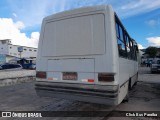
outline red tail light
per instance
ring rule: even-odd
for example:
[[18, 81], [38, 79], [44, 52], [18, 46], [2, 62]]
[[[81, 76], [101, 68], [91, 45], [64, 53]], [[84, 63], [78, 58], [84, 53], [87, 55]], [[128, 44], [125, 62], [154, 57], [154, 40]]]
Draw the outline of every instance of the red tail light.
[[39, 78], [47, 79], [46, 78], [46, 72], [38, 71], [36, 73], [36, 77]]
[[94, 79], [88, 79], [88, 82], [94, 82]]
[[106, 82], [110, 82], [114, 81], [114, 74], [103, 73], [99, 73], [98, 76], [98, 81]]

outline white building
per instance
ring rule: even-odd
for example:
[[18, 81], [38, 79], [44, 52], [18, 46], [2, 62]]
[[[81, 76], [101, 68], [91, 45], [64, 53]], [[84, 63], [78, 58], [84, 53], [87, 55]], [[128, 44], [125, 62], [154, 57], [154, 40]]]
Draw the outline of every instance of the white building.
[[[17, 58], [36, 58], [37, 54], [37, 48], [22, 46], [17, 45], [13, 45], [11, 44], [11, 40], [7, 39], [3, 40], [0, 40], [0, 57], [4, 57], [5, 54], [5, 60], [4, 62], [7, 62], [12, 59]], [[18, 48], [21, 48], [22, 50], [22, 52], [18, 52]], [[4, 60], [4, 58], [0, 58], [0, 60], [3, 60]], [[1, 62], [3, 61], [0, 61]]]

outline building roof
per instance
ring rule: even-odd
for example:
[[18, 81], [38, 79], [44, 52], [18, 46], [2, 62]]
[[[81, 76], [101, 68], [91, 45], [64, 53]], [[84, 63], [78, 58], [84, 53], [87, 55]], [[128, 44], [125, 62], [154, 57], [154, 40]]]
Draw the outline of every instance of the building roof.
[[32, 48], [36, 49], [38, 48], [32, 47], [25, 46], [17, 45], [9, 44], [9, 45], [22, 47], [28, 48]]
[[[38, 49], [34, 47], [23, 46], [19, 45], [13, 45], [12, 43], [8, 43], [8, 45], [17, 46], [29, 48], [31, 48]], [[0, 39], [0, 41], [11, 41], [11, 39]]]

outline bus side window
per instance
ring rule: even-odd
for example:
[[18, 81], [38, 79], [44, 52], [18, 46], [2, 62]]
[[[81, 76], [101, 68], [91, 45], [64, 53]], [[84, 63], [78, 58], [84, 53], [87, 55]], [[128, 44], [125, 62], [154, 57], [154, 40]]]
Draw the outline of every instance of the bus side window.
[[126, 51], [124, 42], [122, 42], [119, 38], [118, 40], [118, 44], [119, 56], [127, 58], [126, 57]]
[[116, 34], [118, 38], [120, 38], [119, 31], [119, 26], [116, 22]]
[[137, 61], [137, 54], [136, 47], [138, 46], [134, 45], [134, 60]]
[[126, 58], [127, 57], [126, 48], [123, 36], [123, 32], [122, 28], [118, 23], [117, 21], [116, 24], [116, 33], [118, 45], [119, 56], [122, 57]]
[[131, 39], [132, 38], [129, 38], [129, 42], [131, 51], [131, 60], [134, 60], [134, 52], [133, 43]]
[[130, 60], [131, 58], [131, 53], [130, 48], [128, 35], [125, 33], [125, 39], [126, 43], [127, 55]]
[[124, 43], [123, 32], [121, 25], [120, 27], [119, 25], [119, 29], [120, 37], [119, 37]]

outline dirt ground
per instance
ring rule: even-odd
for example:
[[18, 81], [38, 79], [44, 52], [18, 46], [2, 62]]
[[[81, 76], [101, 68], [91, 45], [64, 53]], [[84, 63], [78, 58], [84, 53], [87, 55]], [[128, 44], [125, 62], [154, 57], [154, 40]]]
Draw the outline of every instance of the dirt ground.
[[[129, 93], [129, 102], [122, 103], [118, 106], [114, 107], [103, 105], [86, 103], [82, 102], [72, 101], [62, 99], [52, 98], [54, 99], [42, 98], [38, 97], [35, 92], [34, 87], [34, 81], [10, 86], [0, 87], [0, 111], [72, 111], [112, 111], [111, 114], [106, 113], [106, 117], [70, 117], [64, 118], [60, 117], [52, 118], [42, 118], [42, 119], [49, 120], [55, 119], [58, 120], [64, 119], [65, 120], [82, 120], [80, 119], [87, 120], [139, 120], [156, 120], [159, 118], [149, 117], [146, 118], [142, 117], [114, 117], [118, 115], [116, 115], [115, 111], [160, 111], [160, 74], [150, 74], [150, 72], [149, 68], [145, 67], [139, 69], [139, 80], [137, 84]], [[12, 120], [17, 120], [17, 118], [5, 118], [5, 120], [7, 119]], [[41, 119], [40, 118], [37, 118], [37, 120]], [[30, 118], [26, 118], [27, 120]]]
[[[114, 111], [150, 111], [160, 111], [160, 73], [155, 74], [151, 74], [150, 72], [150, 68], [148, 67], [143, 67], [139, 68], [139, 76], [137, 86], [136, 84], [130, 92], [129, 95], [129, 102], [122, 103], [116, 107]], [[108, 117], [104, 119], [111, 120], [160, 120], [160, 118], [149, 117], [143, 118], [145, 117], [122, 117], [120, 118], [114, 117]], [[114, 116], [114, 114], [112, 115]]]

